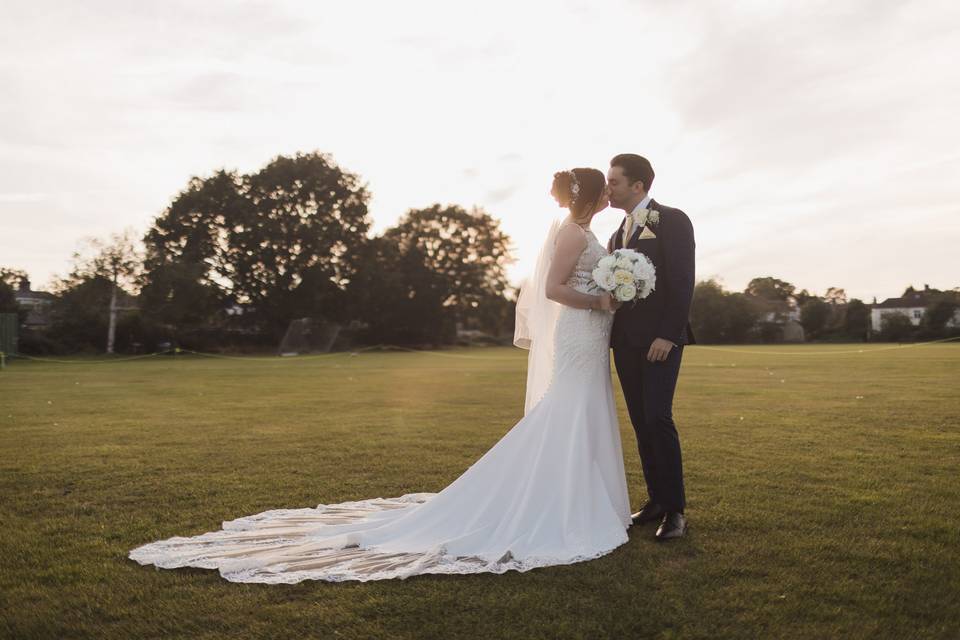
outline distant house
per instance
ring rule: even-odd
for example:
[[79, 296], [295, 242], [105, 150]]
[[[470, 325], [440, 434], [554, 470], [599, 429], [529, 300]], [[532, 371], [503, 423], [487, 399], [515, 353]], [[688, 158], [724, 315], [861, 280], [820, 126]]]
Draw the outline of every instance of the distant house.
[[55, 295], [41, 291], [31, 291], [29, 279], [22, 278], [15, 294], [15, 298], [19, 306], [27, 311], [27, 315], [24, 324], [27, 328], [44, 328], [50, 324], [49, 307], [55, 299]]
[[757, 324], [758, 329], [763, 333], [763, 327], [775, 327], [774, 334], [768, 334], [767, 340], [802, 343], [805, 339], [805, 333], [800, 321], [801, 316], [799, 307], [795, 299], [791, 297], [787, 301], [755, 299], [754, 304], [758, 305], [761, 309]]
[[[874, 303], [871, 307], [871, 330], [878, 333], [882, 328], [884, 317], [896, 314], [905, 316], [910, 319], [912, 325], [919, 326], [924, 317], [927, 306], [933, 301], [933, 297], [942, 293], [938, 290], [932, 289], [928, 285], [924, 285], [924, 291], [915, 290], [912, 286], [907, 288], [902, 296], [898, 298], [889, 298], [880, 303]], [[945, 326], [952, 327], [960, 326], [960, 309], [949, 322]]]

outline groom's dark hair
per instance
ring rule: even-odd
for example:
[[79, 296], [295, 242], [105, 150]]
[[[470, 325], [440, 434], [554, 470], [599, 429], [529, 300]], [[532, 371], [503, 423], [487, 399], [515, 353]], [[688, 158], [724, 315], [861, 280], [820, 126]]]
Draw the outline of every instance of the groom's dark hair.
[[655, 175], [651, 163], [645, 158], [636, 154], [618, 154], [610, 162], [611, 167], [617, 166], [621, 168], [626, 178], [632, 183], [639, 180], [643, 182], [645, 191], [649, 192]]

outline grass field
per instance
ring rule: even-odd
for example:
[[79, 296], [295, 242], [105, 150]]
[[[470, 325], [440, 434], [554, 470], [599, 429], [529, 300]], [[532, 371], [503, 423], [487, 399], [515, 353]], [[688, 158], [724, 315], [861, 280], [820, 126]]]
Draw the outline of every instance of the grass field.
[[[12, 638], [606, 638], [959, 638], [960, 621], [960, 345], [932, 345], [858, 353], [856, 345], [687, 349], [675, 411], [683, 443], [691, 529], [687, 539], [666, 545], [653, 543], [653, 527], [631, 529], [630, 542], [595, 562], [502, 575], [422, 576], [403, 581], [275, 586], [231, 584], [207, 570], [156, 570], [125, 559], [129, 549], [150, 540], [216, 529], [221, 521], [260, 511], [443, 489], [503, 435], [522, 414], [526, 353], [512, 348], [426, 353], [370, 353], [311, 359], [236, 360], [168, 357], [109, 364], [15, 363], [0, 373], [0, 635]], [[618, 388], [622, 432], [633, 507], [643, 503], [638, 454]]]

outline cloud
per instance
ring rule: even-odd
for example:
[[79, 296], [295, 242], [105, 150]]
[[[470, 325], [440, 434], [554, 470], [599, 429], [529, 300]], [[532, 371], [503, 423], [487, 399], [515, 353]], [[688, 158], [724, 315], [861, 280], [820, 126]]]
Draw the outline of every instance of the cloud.
[[484, 202], [495, 205], [505, 201], [512, 197], [522, 189], [522, 185], [516, 184], [508, 185], [487, 191], [484, 197]]
[[[960, 22], [944, 20], [942, 15], [927, 8], [929, 3], [855, 2], [789, 4], [772, 11], [767, 5], [721, 11], [719, 5], [703, 6], [702, 31], [696, 47], [679, 61], [669, 79], [671, 103], [685, 123], [688, 136], [696, 138], [712, 153], [722, 153], [724, 162], [717, 164], [711, 175], [721, 178], [757, 168], [785, 173], [814, 169], [828, 161], [856, 162], [864, 156], [892, 148], [929, 153], [936, 142], [924, 122], [924, 113], [938, 113], [940, 100], [946, 98], [955, 103], [960, 97], [958, 82], [946, 83], [939, 70], [947, 37], [960, 38]], [[942, 112], [938, 123], [951, 126]], [[911, 17], [919, 14], [927, 17], [921, 21]]]
[[255, 101], [256, 91], [251, 91], [243, 75], [233, 72], [211, 72], [197, 75], [182, 83], [169, 94], [171, 106], [191, 110], [227, 111], [241, 111], [251, 106]]

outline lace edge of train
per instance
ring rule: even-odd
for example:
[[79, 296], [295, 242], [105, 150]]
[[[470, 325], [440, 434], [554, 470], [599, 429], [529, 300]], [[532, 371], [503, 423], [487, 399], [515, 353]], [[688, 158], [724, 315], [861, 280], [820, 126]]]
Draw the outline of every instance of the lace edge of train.
[[[629, 539], [625, 531], [623, 541], [604, 549], [565, 557], [535, 556], [519, 560], [506, 553], [507, 558], [491, 561], [476, 557], [453, 557], [445, 555], [442, 550], [420, 554], [420, 558], [414, 562], [398, 568], [366, 574], [348, 570], [312, 571], [264, 571], [260, 568], [247, 568], [236, 570], [223, 566], [222, 560], [214, 559], [192, 558], [188, 561], [172, 558], [161, 551], [149, 552], [149, 548], [157, 548], [157, 544], [146, 545], [130, 552], [129, 558], [143, 566], [153, 565], [157, 570], [165, 569], [194, 568], [218, 571], [225, 580], [238, 583], [293, 584], [308, 580], [335, 582], [357, 581], [362, 582], [391, 579], [405, 579], [412, 576], [429, 574], [450, 575], [462, 575], [482, 573], [502, 574], [511, 571], [523, 572], [542, 567], [568, 565], [591, 560], [607, 555], [626, 543]], [[376, 556], [376, 548], [363, 549]]]
[[220, 576], [228, 581], [238, 583], [283, 584], [293, 584], [309, 580], [329, 582], [365, 582], [396, 579], [402, 580], [420, 575], [466, 575], [486, 573], [499, 574], [515, 571], [521, 573], [540, 568], [569, 565], [596, 559], [609, 554], [626, 542], [588, 554], [581, 554], [565, 558], [543, 557], [532, 557], [521, 560], [515, 560], [487, 562], [476, 559], [465, 559], [441, 557], [436, 564], [429, 564], [430, 559], [425, 558], [417, 569], [398, 569], [369, 574], [360, 574], [350, 571], [324, 573], [320, 572], [258, 573], [254, 571], [244, 571], [232, 572], [219, 569]]

